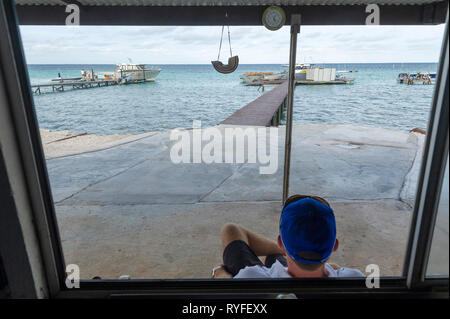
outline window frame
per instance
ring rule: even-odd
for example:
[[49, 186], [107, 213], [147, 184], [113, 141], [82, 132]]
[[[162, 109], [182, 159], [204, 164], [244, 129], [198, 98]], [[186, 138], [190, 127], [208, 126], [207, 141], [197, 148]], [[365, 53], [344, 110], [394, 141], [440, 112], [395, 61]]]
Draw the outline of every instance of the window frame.
[[[339, 279], [327, 278], [303, 279], [239, 280], [178, 279], [144, 280], [81, 280], [80, 289], [69, 289], [65, 287], [65, 264], [51, 191], [28, 74], [13, 1], [1, 1], [0, 6], [0, 62], [1, 68], [0, 76], [4, 76], [8, 102], [5, 106], [11, 114], [14, 140], [21, 157], [20, 165], [25, 177], [25, 186], [32, 210], [40, 251], [42, 258], [49, 297], [59, 298], [88, 297], [167, 296], [240, 296], [266, 298], [274, 297], [279, 293], [295, 293], [302, 296], [321, 297], [338, 297], [349, 296], [368, 297], [381, 296], [402, 297], [407, 296], [448, 297], [448, 277], [432, 278], [422, 276], [428, 260], [430, 241], [424, 245], [419, 241], [424, 239], [431, 241], [436, 213], [436, 195], [432, 193], [441, 187], [443, 171], [442, 165], [431, 166], [435, 163], [439, 163], [443, 153], [448, 152], [448, 122], [441, 117], [448, 113], [448, 99], [446, 112], [443, 97], [448, 95], [448, 9], [446, 28], [439, 66], [439, 70], [431, 112], [427, 137], [425, 147], [416, 200], [406, 254], [403, 277], [381, 277], [379, 289], [367, 289], [365, 283], [365, 278]], [[11, 220], [19, 213], [17, 208], [10, 210], [8, 215]], [[18, 267], [14, 272], [30, 272], [32, 269]], [[442, 139], [440, 134], [446, 131], [447, 140]], [[4, 185], [0, 183], [0, 192], [5, 191]], [[14, 198], [9, 196], [9, 200], [14, 205]], [[11, 221], [20, 227], [20, 221]], [[25, 250], [18, 253], [26, 254]]]
[[433, 97], [432, 107], [430, 112], [426, 140], [424, 147], [422, 163], [411, 224], [404, 266], [403, 275], [407, 277], [407, 284], [409, 288], [427, 285], [425, 278], [436, 220], [444, 175], [449, 148], [449, 42], [448, 36], [449, 18], [447, 10], [447, 22], [445, 28], [439, 63], [436, 85]]

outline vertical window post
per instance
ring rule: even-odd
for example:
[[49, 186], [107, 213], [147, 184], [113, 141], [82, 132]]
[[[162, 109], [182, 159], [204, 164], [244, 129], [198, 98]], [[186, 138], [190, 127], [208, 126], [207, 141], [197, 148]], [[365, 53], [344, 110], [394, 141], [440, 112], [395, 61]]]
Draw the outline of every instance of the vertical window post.
[[289, 74], [288, 82], [289, 80], [287, 105], [286, 124], [285, 150], [284, 167], [283, 194], [283, 204], [289, 195], [289, 185], [290, 163], [291, 148], [292, 130], [293, 104], [295, 85], [295, 74], [296, 58], [297, 38], [297, 34], [300, 33], [301, 15], [299, 14], [291, 14], [290, 47]]

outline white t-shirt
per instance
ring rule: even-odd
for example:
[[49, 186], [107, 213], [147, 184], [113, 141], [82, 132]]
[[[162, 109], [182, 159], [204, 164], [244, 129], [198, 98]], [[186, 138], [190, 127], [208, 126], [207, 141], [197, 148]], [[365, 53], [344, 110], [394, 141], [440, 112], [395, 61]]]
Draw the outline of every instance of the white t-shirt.
[[[278, 260], [269, 268], [264, 266], [247, 266], [239, 271], [234, 278], [238, 279], [249, 278], [289, 278], [293, 277], [287, 271], [288, 268], [283, 266]], [[343, 267], [337, 270], [336, 270], [331, 266], [327, 263], [325, 263], [324, 272], [326, 277], [364, 277], [364, 274], [360, 271], [356, 269], [348, 268]]]

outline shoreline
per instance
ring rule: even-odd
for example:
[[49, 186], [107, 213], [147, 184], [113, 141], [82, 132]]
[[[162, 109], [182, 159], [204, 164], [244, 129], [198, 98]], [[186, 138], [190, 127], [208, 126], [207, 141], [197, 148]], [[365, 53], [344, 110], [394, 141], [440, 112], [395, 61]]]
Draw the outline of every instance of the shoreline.
[[[170, 129], [161, 131], [153, 131], [137, 134], [91, 134], [87, 132], [78, 133], [68, 130], [60, 130], [40, 129], [40, 134], [46, 160], [67, 156], [91, 152], [101, 150], [135, 141], [152, 135], [169, 132], [174, 129]], [[338, 124], [300, 124], [292, 126], [297, 128], [302, 127], [325, 125], [358, 127], [377, 130], [383, 130], [401, 133], [408, 133], [406, 130], [398, 130], [383, 128], [360, 125]], [[424, 130], [416, 128], [412, 128], [409, 133], [413, 133], [425, 134]], [[235, 127], [242, 125], [222, 125], [220, 124], [212, 127], [226, 126]], [[180, 130], [190, 130], [193, 128], [183, 128]], [[284, 128], [286, 125], [280, 125], [279, 128]], [[202, 127], [203, 130], [209, 127]], [[250, 126], [241, 126], [244, 127], [252, 127]]]
[[134, 141], [144, 137], [150, 136], [158, 132], [150, 132], [139, 134], [109, 134], [101, 135], [84, 133], [78, 134], [68, 130], [61, 130], [63, 131], [44, 129], [40, 129], [40, 134], [46, 160], [56, 158], [101, 150]]

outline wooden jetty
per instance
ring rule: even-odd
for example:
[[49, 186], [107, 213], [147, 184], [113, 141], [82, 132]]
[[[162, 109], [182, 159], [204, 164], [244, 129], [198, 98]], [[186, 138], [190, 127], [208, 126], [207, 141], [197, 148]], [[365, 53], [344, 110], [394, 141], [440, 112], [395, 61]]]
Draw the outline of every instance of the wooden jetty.
[[264, 94], [248, 104], [234, 113], [228, 118], [221, 122], [221, 124], [251, 126], [278, 126], [280, 123], [287, 105], [288, 82], [287, 80], [274, 88], [270, 91]]
[[42, 94], [41, 88], [50, 87], [52, 88], [52, 92], [60, 92], [65, 90], [65, 86], [74, 89], [84, 89], [89, 88], [107, 86], [120, 84], [115, 80], [93, 80], [91, 81], [64, 81], [60, 82], [48, 83], [32, 85], [31, 86], [33, 93], [38, 94]]

